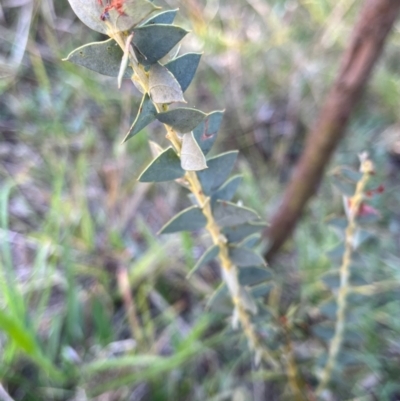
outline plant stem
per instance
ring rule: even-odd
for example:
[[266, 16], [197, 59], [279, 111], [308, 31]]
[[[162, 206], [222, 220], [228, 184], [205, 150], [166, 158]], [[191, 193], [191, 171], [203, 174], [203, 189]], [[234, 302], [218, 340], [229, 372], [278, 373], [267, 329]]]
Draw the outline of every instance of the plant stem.
[[289, 384], [291, 388], [295, 401], [308, 401], [304, 394], [304, 384], [300, 376], [297, 366], [296, 360], [294, 356], [294, 351], [292, 343], [290, 336], [290, 332], [288, 327], [286, 323], [282, 324], [282, 329], [284, 333], [285, 341], [285, 353], [287, 361], [286, 362], [286, 370], [288, 378]]
[[351, 289], [349, 282], [350, 274], [350, 266], [354, 249], [353, 242], [357, 227], [357, 223], [356, 219], [364, 198], [365, 188], [371, 176], [374, 172], [374, 168], [372, 163], [367, 157], [361, 158], [361, 165], [360, 170], [363, 174], [356, 187], [355, 193], [351, 199], [348, 215], [348, 224], [345, 233], [345, 251], [342, 259], [342, 263], [340, 269], [340, 286], [337, 299], [337, 316], [334, 337], [331, 339], [327, 361], [321, 375], [321, 379], [316, 391], [319, 395], [329, 384], [342, 344], [345, 330], [347, 306], [347, 296]]
[[261, 343], [252, 323], [250, 314], [245, 306], [240, 290], [240, 285], [238, 279], [237, 267], [234, 265], [229, 256], [229, 251], [227, 241], [225, 237], [221, 232], [220, 228], [216, 222], [213, 215], [209, 198], [205, 196], [202, 190], [201, 185], [195, 172], [187, 172], [185, 176], [189, 183], [189, 188], [195, 196], [197, 201], [202, 208], [203, 213], [207, 220], [207, 224], [206, 228], [210, 235], [214, 244], [219, 247], [219, 259], [224, 278], [231, 295], [232, 301], [236, 309], [237, 315], [250, 346], [254, 350], [267, 362], [271, 364], [275, 369], [279, 368], [279, 364], [275, 360]]

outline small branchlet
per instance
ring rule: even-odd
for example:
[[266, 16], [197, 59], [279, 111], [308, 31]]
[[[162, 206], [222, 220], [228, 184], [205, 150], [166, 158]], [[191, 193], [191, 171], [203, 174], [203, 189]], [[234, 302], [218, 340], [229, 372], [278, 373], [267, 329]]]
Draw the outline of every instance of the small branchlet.
[[[255, 356], [257, 364], [263, 359], [272, 368], [281, 371], [281, 365], [271, 354], [261, 339], [253, 320], [253, 315], [257, 314], [257, 296], [264, 296], [270, 288], [271, 273], [267, 270], [264, 260], [245, 242], [248, 237], [265, 227], [256, 212], [231, 202], [240, 181], [240, 176], [229, 177], [237, 156], [237, 152], [227, 152], [208, 159], [207, 154], [215, 141], [222, 119], [222, 111], [205, 113], [193, 108], [170, 106], [185, 102], [184, 93], [194, 76], [200, 58], [200, 54], [190, 53], [178, 56], [179, 42], [188, 32], [172, 23], [178, 10], [166, 11], [154, 14], [159, 8], [147, 0], [104, 1], [96, 0], [83, 4], [83, 0], [69, 0], [79, 18], [91, 28], [109, 36], [107, 41], [87, 44], [71, 52], [66, 60], [106, 75], [117, 77], [119, 88], [124, 79], [130, 79], [143, 96], [137, 115], [125, 138], [129, 139], [141, 131], [155, 119], [164, 124], [167, 138], [172, 146], [166, 149], [160, 149], [156, 157], [139, 177], [141, 182], [162, 182], [174, 180], [186, 187], [192, 194], [193, 206], [183, 211], [173, 218], [160, 230], [161, 234], [195, 230], [205, 228], [211, 237], [213, 245], [195, 267], [199, 268], [215, 257], [219, 259], [224, 284], [223, 289], [233, 305], [232, 325], [241, 327]], [[131, 327], [136, 326], [135, 319], [131, 318]], [[259, 284], [268, 284], [263, 291]], [[257, 283], [257, 293], [251, 289]], [[126, 303], [134, 302], [126, 296]]]
[[327, 387], [331, 380], [344, 338], [346, 326], [346, 315], [348, 307], [348, 296], [352, 289], [350, 281], [350, 268], [353, 254], [357, 246], [355, 240], [358, 229], [359, 229], [357, 220], [362, 214], [374, 212], [372, 208], [367, 208], [365, 201], [368, 195], [367, 186], [371, 178], [375, 173], [374, 166], [367, 153], [363, 153], [359, 156], [360, 160], [360, 171], [361, 175], [356, 185], [354, 194], [350, 197], [344, 197], [344, 201], [347, 220], [347, 226], [345, 232], [345, 249], [339, 271], [340, 283], [337, 293], [337, 308], [334, 335], [330, 342], [327, 361], [324, 368], [321, 373], [320, 380], [316, 393], [321, 394]]

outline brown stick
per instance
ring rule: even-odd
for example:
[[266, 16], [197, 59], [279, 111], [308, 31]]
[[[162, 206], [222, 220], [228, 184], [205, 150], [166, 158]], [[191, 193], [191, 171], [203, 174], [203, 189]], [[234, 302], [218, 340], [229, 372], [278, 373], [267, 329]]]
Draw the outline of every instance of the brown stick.
[[386, 39], [400, 11], [400, 0], [367, 0], [353, 32], [349, 46], [344, 54], [338, 75], [327, 97], [316, 123], [307, 138], [304, 151], [285, 192], [282, 203], [272, 219], [270, 226], [265, 234], [271, 245], [265, 257], [269, 260], [283, 244], [292, 232], [307, 202], [316, 191], [323, 176], [324, 170], [343, 135], [351, 114], [361, 95], [373, 68], [380, 56]]

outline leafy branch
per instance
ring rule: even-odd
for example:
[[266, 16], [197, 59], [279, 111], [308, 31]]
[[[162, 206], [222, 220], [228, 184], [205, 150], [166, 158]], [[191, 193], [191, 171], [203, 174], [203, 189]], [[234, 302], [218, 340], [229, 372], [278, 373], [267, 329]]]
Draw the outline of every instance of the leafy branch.
[[[232, 323], [233, 327], [241, 326], [258, 364], [262, 359], [276, 370], [280, 370], [280, 364], [262, 342], [252, 318], [258, 311], [256, 296], [264, 296], [272, 288], [268, 284], [264, 290], [259, 286], [272, 278], [261, 256], [251, 249], [255, 241], [247, 239], [265, 227], [255, 211], [230, 202], [241, 180], [241, 176], [229, 177], [237, 156], [237, 152], [227, 152], [211, 158], [206, 157], [214, 142], [222, 119], [222, 111], [215, 111], [207, 114], [195, 109], [178, 107], [170, 108], [171, 104], [185, 102], [183, 94], [193, 78], [200, 58], [200, 54], [188, 53], [178, 57], [176, 50], [179, 42], [188, 32], [172, 23], [178, 10], [165, 11], [147, 19], [158, 8], [146, 0], [113, 3], [104, 10], [98, 2], [83, 4], [81, 0], [69, 0], [79, 18], [91, 28], [106, 34], [111, 38], [107, 41], [87, 44], [71, 52], [66, 60], [106, 75], [117, 77], [119, 86], [123, 79], [129, 78], [143, 95], [137, 116], [124, 140], [132, 138], [154, 120], [161, 122], [166, 130], [166, 136], [172, 146], [166, 149], [156, 148], [156, 157], [138, 178], [143, 182], [162, 182], [174, 180], [189, 190], [193, 197], [193, 205], [179, 213], [162, 227], [161, 234], [195, 230], [205, 228], [212, 239], [212, 245], [195, 266], [194, 271], [217, 256], [221, 266], [221, 273], [224, 284], [217, 289], [211, 300], [228, 296], [233, 306]], [[251, 289], [257, 283], [257, 292]]]
[[348, 302], [349, 294], [358, 292], [357, 289], [365, 287], [370, 288], [370, 286], [353, 286], [350, 280], [351, 276], [351, 265], [354, 253], [359, 245], [357, 235], [360, 231], [359, 220], [362, 215], [372, 213], [373, 209], [365, 205], [365, 201], [368, 184], [375, 172], [374, 165], [366, 153], [360, 154], [360, 176], [356, 185], [354, 195], [348, 198], [344, 196], [345, 207], [348, 223], [344, 235], [344, 251], [340, 268], [339, 269], [339, 286], [337, 296], [337, 308], [335, 326], [333, 338], [330, 341], [327, 361], [320, 375], [320, 381], [315, 394], [321, 394], [323, 390], [329, 386], [344, 339], [347, 320], [347, 313], [349, 306]]

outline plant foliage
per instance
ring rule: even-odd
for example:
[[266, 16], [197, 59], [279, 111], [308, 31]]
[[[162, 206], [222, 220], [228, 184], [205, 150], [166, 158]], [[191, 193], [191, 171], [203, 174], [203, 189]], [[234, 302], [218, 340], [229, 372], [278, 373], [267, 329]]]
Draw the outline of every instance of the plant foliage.
[[[242, 175], [232, 175], [238, 155], [236, 150], [210, 156], [223, 119], [223, 110], [197, 110], [186, 103], [185, 92], [194, 78], [201, 56], [197, 53], [180, 54], [180, 43], [189, 32], [173, 23], [178, 10], [163, 11], [152, 2], [145, 0], [69, 0], [74, 12], [90, 28], [110, 37], [105, 41], [84, 44], [71, 52], [65, 60], [100, 74], [116, 78], [119, 86], [129, 79], [141, 95], [140, 105], [123, 142], [134, 137], [155, 121], [164, 126], [169, 143], [164, 149], [152, 142], [153, 158], [138, 175], [140, 183], [174, 182], [187, 190], [192, 204], [167, 220], [159, 232], [168, 247], [174, 232], [206, 231], [208, 244], [202, 254], [186, 252], [188, 278], [194, 282], [204, 274], [206, 265], [219, 263], [222, 281], [208, 297], [206, 316], [216, 314], [218, 321], [211, 336], [208, 323], [200, 319], [189, 334], [179, 316], [170, 313], [169, 305], [161, 319], [176, 321], [185, 334], [181, 341], [176, 341], [172, 332], [171, 349], [166, 350], [153, 344], [147, 327], [152, 325], [152, 311], [142, 306], [149, 301], [136, 288], [134, 301], [131, 288], [146, 277], [153, 268], [154, 254], [163, 254], [165, 249], [151, 241], [145, 257], [136, 264], [130, 275], [124, 266], [115, 267], [115, 277], [121, 292], [134, 345], [127, 339], [123, 349], [113, 350], [111, 323], [108, 307], [111, 296], [105, 292], [90, 294], [89, 309], [84, 318], [80, 313], [80, 300], [70, 282], [62, 283], [68, 290], [65, 334], [79, 343], [86, 341], [81, 326], [88, 317], [98, 329], [98, 342], [105, 346], [100, 351], [91, 346], [87, 359], [79, 361], [72, 349], [60, 346], [63, 317], [53, 319], [60, 328], [49, 336], [47, 354], [39, 340], [25, 301], [11, 285], [12, 269], [0, 281], [3, 296], [8, 309], [0, 309], [0, 329], [11, 339], [5, 353], [5, 360], [18, 349], [38, 366], [55, 387], [60, 383], [66, 388], [76, 384], [87, 397], [107, 396], [108, 391], [145, 383], [159, 383], [167, 373], [186, 364], [194, 357], [204, 356], [205, 365], [212, 365], [208, 359], [215, 339], [236, 350], [241, 337], [245, 338], [252, 355], [237, 355], [238, 366], [244, 360], [253, 365], [262, 381], [275, 382], [280, 400], [347, 399], [361, 392], [373, 364], [362, 352], [371, 340], [360, 328], [367, 320], [377, 326], [383, 321], [375, 306], [386, 303], [384, 299], [375, 300], [373, 296], [397, 289], [399, 283], [369, 268], [368, 247], [376, 238], [371, 226], [381, 215], [369, 202], [384, 190], [374, 182], [375, 169], [367, 155], [360, 155], [360, 171], [344, 167], [336, 168], [330, 180], [343, 198], [345, 217], [332, 217], [326, 223], [337, 235], [338, 241], [322, 258], [329, 267], [313, 278], [315, 287], [314, 299], [293, 300], [286, 288], [287, 277], [269, 268], [258, 251], [266, 224], [256, 211], [235, 200], [236, 193], [243, 180]], [[94, 226], [82, 217], [81, 234], [92, 247]], [[69, 256], [56, 249], [50, 257], [62, 260], [69, 270]], [[3, 209], [6, 201], [0, 198], [2, 230], [8, 228]], [[11, 260], [7, 246], [2, 244], [1, 252]], [[43, 304], [50, 293], [45, 291], [37, 304]], [[123, 249], [117, 235], [110, 239]], [[181, 236], [192, 246], [190, 235]], [[163, 303], [159, 295], [153, 303]], [[1, 367], [1, 374], [10, 373]], [[41, 266], [39, 254], [37, 264]]]

